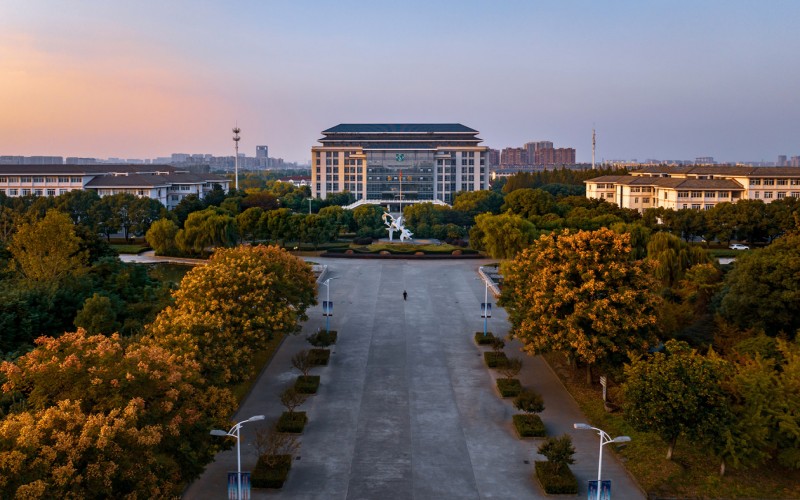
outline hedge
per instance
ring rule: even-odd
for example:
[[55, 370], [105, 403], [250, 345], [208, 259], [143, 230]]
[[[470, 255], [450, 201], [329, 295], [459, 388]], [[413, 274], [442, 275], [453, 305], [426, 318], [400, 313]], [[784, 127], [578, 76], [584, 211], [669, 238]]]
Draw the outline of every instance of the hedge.
[[499, 367], [504, 366], [508, 363], [508, 358], [504, 352], [498, 352], [491, 351], [487, 352], [484, 352], [484, 358], [486, 365], [490, 368], [495, 368]]
[[305, 411], [296, 411], [294, 412], [283, 412], [277, 423], [277, 429], [279, 432], [294, 433], [302, 433], [308, 419]]
[[309, 350], [309, 359], [310, 363], [314, 366], [328, 365], [330, 356], [330, 350], [328, 349], [317, 348]]
[[316, 375], [304, 376], [302, 375], [297, 377], [294, 387], [297, 392], [303, 394], [316, 394], [320, 383], [320, 376]]
[[487, 332], [486, 336], [482, 331], [475, 333], [474, 339], [476, 344], [483, 346], [491, 345], [495, 337], [492, 332]]
[[251, 474], [251, 485], [255, 488], [281, 488], [286, 480], [291, 467], [292, 459], [291, 455], [277, 455], [278, 463], [271, 467], [266, 464], [267, 458], [265, 454], [259, 457], [255, 468]]
[[533, 414], [515, 414], [513, 417], [513, 423], [519, 437], [545, 437], [546, 433], [544, 425], [539, 415]]
[[567, 465], [561, 465], [560, 472], [556, 465], [548, 461], [535, 461], [535, 475], [544, 490], [547, 494], [578, 494], [578, 485], [577, 480], [572, 472]]
[[312, 345], [316, 347], [326, 347], [329, 345], [335, 344], [338, 338], [338, 332], [335, 330], [324, 331], [326, 330], [321, 330], [305, 338]]
[[496, 383], [499, 391], [502, 397], [506, 398], [509, 397], [515, 397], [519, 395], [522, 389], [519, 379], [512, 378], [512, 379], [501, 378], [496, 380]]

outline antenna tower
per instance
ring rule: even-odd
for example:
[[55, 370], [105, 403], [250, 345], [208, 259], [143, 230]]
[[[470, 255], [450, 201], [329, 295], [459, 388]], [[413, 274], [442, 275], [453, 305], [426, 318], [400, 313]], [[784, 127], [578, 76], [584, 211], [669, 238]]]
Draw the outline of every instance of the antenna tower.
[[240, 129], [237, 124], [232, 130], [234, 134], [233, 139], [235, 146], [235, 188], [238, 192], [239, 187], [238, 178], [238, 146], [240, 139], [239, 132], [240, 134]]
[[592, 137], [592, 168], [594, 171], [595, 167], [595, 158], [596, 140], [596, 136], [594, 127], [593, 126]]

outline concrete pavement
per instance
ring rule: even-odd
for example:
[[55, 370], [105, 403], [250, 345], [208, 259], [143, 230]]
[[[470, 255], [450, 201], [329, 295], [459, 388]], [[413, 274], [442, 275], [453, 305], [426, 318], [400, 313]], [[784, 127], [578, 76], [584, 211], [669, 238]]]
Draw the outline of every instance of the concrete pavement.
[[[321, 390], [302, 407], [309, 415], [301, 449], [282, 490], [254, 490], [253, 498], [318, 499], [514, 499], [546, 497], [532, 476], [538, 440], [518, 440], [510, 420], [515, 411], [510, 400], [500, 400], [495, 388], [496, 373], [483, 365], [482, 351], [472, 340], [475, 331], [483, 330], [479, 307], [485, 288], [476, 271], [483, 261], [430, 261], [335, 259], [314, 258], [320, 264], [327, 264], [335, 308], [330, 327], [340, 332], [328, 366], [313, 370], [322, 377]], [[577, 451], [572, 469], [579, 481], [581, 497], [585, 497], [587, 480], [596, 478], [599, 440], [594, 432], [572, 430], [572, 424], [586, 419], [543, 359], [524, 357], [513, 344], [506, 347], [506, 353], [524, 358], [520, 380], [542, 394], [547, 408], [541, 415], [550, 436], [571, 433]], [[262, 412], [270, 421], [283, 411], [277, 395], [299, 375], [291, 368], [290, 357], [308, 346], [304, 336], [325, 325], [320, 306], [308, 311], [310, 318], [300, 336], [286, 339], [235, 416], [237, 421]], [[236, 471], [236, 448], [222, 453], [186, 491], [185, 499], [225, 498], [227, 471]], [[612, 480], [613, 498], [645, 498], [614, 456], [605, 453], [603, 467], [603, 478]], [[257, 458], [251, 443], [261, 421], [242, 427], [242, 470], [252, 470]], [[509, 329], [505, 311], [495, 306], [488, 329], [504, 336]], [[402, 290], [408, 290], [408, 301], [403, 301]]]

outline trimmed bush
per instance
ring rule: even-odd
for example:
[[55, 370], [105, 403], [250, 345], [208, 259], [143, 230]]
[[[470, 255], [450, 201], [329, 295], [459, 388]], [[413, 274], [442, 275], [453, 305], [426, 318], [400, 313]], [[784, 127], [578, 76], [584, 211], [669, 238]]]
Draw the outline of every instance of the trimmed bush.
[[522, 387], [519, 379], [511, 379], [503, 378], [496, 381], [498, 389], [502, 397], [515, 397], [519, 395], [522, 390]]
[[302, 433], [305, 426], [308, 420], [306, 413], [301, 411], [291, 412], [286, 411], [282, 414], [277, 423], [276, 427], [279, 432], [292, 433]]
[[514, 406], [519, 410], [528, 413], [538, 413], [543, 411], [545, 407], [542, 396], [538, 393], [529, 389], [525, 389], [517, 396], [514, 402]]
[[476, 344], [480, 346], [491, 346], [495, 338], [492, 332], [488, 332], [485, 336], [482, 331], [475, 333], [474, 339]]
[[306, 337], [306, 340], [312, 345], [316, 347], [320, 347], [324, 348], [336, 343], [338, 336], [338, 332], [335, 330], [331, 330], [327, 332], [324, 329]]
[[291, 468], [292, 456], [288, 455], [261, 455], [254, 469], [251, 474], [251, 483], [254, 488], [281, 488], [285, 481]]
[[507, 356], [502, 352], [496, 352], [492, 351], [490, 352], [484, 352], [484, 358], [486, 365], [490, 368], [496, 368], [505, 365], [508, 361]]
[[535, 475], [546, 494], [578, 494], [578, 485], [577, 480], [574, 475], [568, 467], [558, 467], [558, 465], [547, 461], [535, 461]]
[[295, 390], [299, 393], [304, 394], [316, 394], [320, 383], [320, 376], [313, 375], [311, 376], [298, 376], [294, 385]]
[[533, 414], [516, 414], [512, 416], [514, 426], [520, 438], [529, 437], [544, 437], [546, 433], [544, 425], [539, 415]]
[[317, 366], [328, 365], [330, 356], [330, 350], [319, 348], [309, 350], [309, 355], [310, 361], [313, 366]]

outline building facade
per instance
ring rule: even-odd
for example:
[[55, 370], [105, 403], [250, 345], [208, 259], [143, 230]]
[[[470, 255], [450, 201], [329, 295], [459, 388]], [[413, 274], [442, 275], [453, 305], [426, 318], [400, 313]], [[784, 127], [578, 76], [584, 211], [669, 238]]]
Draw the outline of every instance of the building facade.
[[587, 198], [599, 198], [616, 204], [621, 207], [642, 211], [648, 208], [664, 207], [675, 210], [686, 209], [707, 210], [722, 202], [734, 203], [741, 199], [761, 200], [766, 203], [788, 197], [800, 198], [800, 168], [790, 167], [696, 166], [649, 166], [626, 175], [616, 176], [603, 176], [585, 181]]
[[189, 194], [195, 194], [201, 199], [218, 184], [225, 191], [229, 190], [230, 181], [226, 178], [211, 174], [194, 174], [166, 165], [97, 164], [93, 165], [57, 165], [0, 165], [0, 193], [11, 197], [32, 195], [39, 196], [56, 196], [75, 190], [95, 190], [100, 197], [123, 193], [159, 200], [166, 208], [172, 209]]
[[321, 146], [312, 146], [312, 195], [325, 200], [328, 194], [350, 191], [357, 202], [381, 204], [429, 202], [451, 203], [456, 192], [489, 189], [488, 148], [480, 145], [481, 139], [477, 137], [478, 131], [460, 124], [340, 124], [322, 132]]

